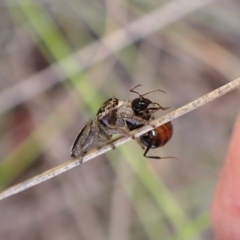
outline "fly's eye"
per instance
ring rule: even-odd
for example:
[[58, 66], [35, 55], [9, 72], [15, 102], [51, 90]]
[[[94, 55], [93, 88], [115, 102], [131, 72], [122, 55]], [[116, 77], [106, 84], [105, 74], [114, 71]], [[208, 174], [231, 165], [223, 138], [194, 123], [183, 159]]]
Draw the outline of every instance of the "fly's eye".
[[108, 100], [104, 102], [100, 108], [97, 113], [97, 115], [101, 115], [100, 114], [105, 112], [110, 109], [113, 108], [118, 105], [118, 99], [116, 98], [109, 98]]

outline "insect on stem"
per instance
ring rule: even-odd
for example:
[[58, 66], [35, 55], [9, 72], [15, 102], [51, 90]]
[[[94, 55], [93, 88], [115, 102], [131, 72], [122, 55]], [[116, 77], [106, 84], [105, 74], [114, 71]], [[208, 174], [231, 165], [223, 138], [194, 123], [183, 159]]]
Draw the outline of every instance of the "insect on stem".
[[[157, 127], [167, 122], [177, 118], [199, 107], [212, 101], [233, 90], [240, 86], [240, 77], [234, 80], [211, 92], [167, 114], [157, 119], [152, 121], [147, 125], [137, 129], [132, 132], [136, 138], [148, 132], [153, 129], [150, 125], [153, 125]], [[0, 193], [0, 200], [4, 199], [41, 183], [48, 180], [69, 170], [77, 166], [80, 164], [78, 159], [74, 160], [70, 160], [60, 165], [34, 177], [13, 186]], [[113, 148], [107, 145], [100, 148], [101, 149], [96, 149], [90, 152], [82, 158], [83, 162], [89, 161], [98, 156], [112, 149]], [[114, 146], [117, 147], [131, 140], [131, 137], [120, 137], [113, 141]]]

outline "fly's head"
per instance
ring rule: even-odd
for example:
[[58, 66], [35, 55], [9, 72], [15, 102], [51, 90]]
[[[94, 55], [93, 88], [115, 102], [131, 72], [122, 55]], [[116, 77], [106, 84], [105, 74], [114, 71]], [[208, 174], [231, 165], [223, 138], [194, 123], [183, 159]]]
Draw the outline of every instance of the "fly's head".
[[117, 108], [119, 101], [118, 99], [113, 97], [114, 98], [109, 98], [108, 100], [104, 102], [98, 111], [96, 116], [98, 124], [99, 124], [107, 128], [108, 127], [116, 125], [117, 118], [116, 114]]
[[116, 128], [121, 127], [125, 124], [122, 123], [120, 114], [125, 108], [127, 104], [127, 101], [120, 101], [116, 98], [111, 98], [104, 102], [103, 104], [97, 113], [97, 120], [99, 124], [105, 126], [105, 129], [107, 132], [108, 128]]
[[112, 112], [112, 110], [116, 109], [119, 103], [119, 100], [117, 98], [111, 97], [113, 98], [110, 98], [102, 104], [102, 105], [99, 109], [97, 113], [97, 119], [100, 119], [106, 115], [107, 115]]

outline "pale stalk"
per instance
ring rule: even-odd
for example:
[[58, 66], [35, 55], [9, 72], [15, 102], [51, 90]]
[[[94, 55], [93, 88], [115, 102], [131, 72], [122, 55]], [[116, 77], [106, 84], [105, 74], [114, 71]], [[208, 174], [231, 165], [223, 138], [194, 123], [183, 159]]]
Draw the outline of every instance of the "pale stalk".
[[[235, 89], [240, 86], [240, 78], [238, 78], [209, 93], [181, 107], [151, 122], [147, 125], [135, 130], [131, 132], [131, 136], [136, 138], [145, 133], [163, 124], [179, 117], [201, 106], [214, 100]], [[81, 160], [77, 159], [75, 160], [70, 160], [60, 165], [45, 172], [27, 180], [13, 186], [0, 193], [0, 200], [23, 191], [29, 188], [39, 184], [60, 174], [65, 172], [79, 165]], [[131, 140], [131, 137], [120, 137], [111, 142], [111, 143], [104, 146], [99, 149], [95, 149], [90, 152], [83, 157], [83, 163], [88, 161], [108, 151], [112, 150], [114, 144], [115, 148]]]

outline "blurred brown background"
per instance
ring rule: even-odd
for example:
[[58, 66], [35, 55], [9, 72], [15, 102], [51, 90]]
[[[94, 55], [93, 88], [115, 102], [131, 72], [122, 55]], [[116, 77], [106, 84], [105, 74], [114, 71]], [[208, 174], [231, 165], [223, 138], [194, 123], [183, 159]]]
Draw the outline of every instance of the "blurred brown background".
[[[240, 2], [235, 0], [225, 1], [146, 1], [60, 0], [56, 1], [38, 0], [1, 1], [0, 10], [0, 165], [0, 190], [29, 178], [69, 160], [69, 150], [74, 139], [89, 118], [93, 117], [102, 103], [110, 97], [114, 96], [120, 99], [132, 99], [137, 96], [128, 91], [137, 84], [143, 84], [139, 90], [141, 94], [159, 87], [167, 93], [152, 93], [149, 98], [166, 106], [171, 106], [169, 111], [177, 108], [240, 76]], [[95, 240], [198, 239], [214, 239], [208, 214], [215, 185], [228, 148], [228, 144], [236, 117], [239, 111], [239, 89], [219, 99], [173, 121], [174, 135], [170, 142], [162, 148], [150, 151], [155, 155], [177, 157], [178, 161], [171, 159], [156, 161], [142, 158], [142, 149], [133, 141], [64, 174], [0, 202], [0, 240], [63, 240], [68, 239]]]

